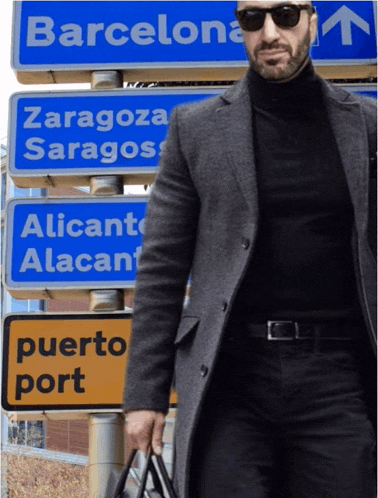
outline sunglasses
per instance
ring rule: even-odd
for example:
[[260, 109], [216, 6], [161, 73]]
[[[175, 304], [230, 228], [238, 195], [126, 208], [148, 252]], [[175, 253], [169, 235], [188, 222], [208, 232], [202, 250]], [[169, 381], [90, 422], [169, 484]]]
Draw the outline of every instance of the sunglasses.
[[258, 31], [264, 26], [266, 14], [270, 13], [275, 24], [280, 28], [288, 29], [297, 26], [299, 22], [302, 9], [303, 10], [307, 10], [314, 14], [315, 10], [313, 6], [307, 5], [298, 5], [286, 4], [275, 7], [263, 9], [256, 8], [252, 8], [241, 10], [235, 10], [235, 14], [238, 20], [242, 30], [251, 32]]

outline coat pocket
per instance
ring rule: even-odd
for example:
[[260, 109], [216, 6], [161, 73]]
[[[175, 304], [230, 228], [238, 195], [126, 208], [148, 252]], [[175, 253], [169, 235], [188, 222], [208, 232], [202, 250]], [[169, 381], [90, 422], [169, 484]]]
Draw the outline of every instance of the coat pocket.
[[177, 334], [174, 342], [175, 346], [179, 346], [186, 338], [190, 337], [194, 334], [198, 327], [201, 318], [194, 316], [182, 316], [177, 332]]

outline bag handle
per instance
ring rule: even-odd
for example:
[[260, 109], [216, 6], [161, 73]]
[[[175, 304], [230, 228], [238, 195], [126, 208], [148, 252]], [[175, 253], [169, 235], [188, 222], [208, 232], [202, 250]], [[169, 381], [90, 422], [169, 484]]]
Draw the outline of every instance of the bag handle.
[[[153, 480], [154, 486], [157, 492], [161, 494], [162, 498], [165, 498], [163, 487], [158, 473], [152, 458], [153, 453], [151, 448], [147, 452], [146, 462], [143, 469], [138, 491], [137, 498], [143, 498], [146, 488], [148, 473], [150, 472]], [[134, 449], [131, 454], [125, 468], [122, 472], [116, 487], [114, 498], [119, 498], [124, 490], [131, 468], [133, 462], [138, 451]], [[163, 460], [162, 456], [156, 456], [157, 461], [161, 477], [170, 497], [168, 498], [178, 498], [174, 490]]]
[[133, 450], [130, 456], [126, 466], [124, 470], [122, 472], [117, 484], [114, 496], [114, 498], [118, 498], [122, 495], [121, 494], [124, 489], [131, 467], [137, 452], [137, 450]]
[[169, 496], [169, 498], [177, 498], [177, 495], [173, 487], [171, 479], [170, 479], [165, 465], [163, 459], [161, 455], [157, 456], [156, 457], [158, 466], [164, 483], [168, 492]]
[[161, 498], [165, 498], [165, 494], [160, 478], [153, 461], [151, 457], [150, 464], [150, 471], [154, 486], [154, 488], [161, 496]]
[[143, 498], [143, 497], [146, 487], [148, 475], [149, 472], [151, 467], [152, 461], [151, 462], [152, 451], [150, 448], [148, 451], [145, 465], [143, 469], [138, 491], [137, 498]]

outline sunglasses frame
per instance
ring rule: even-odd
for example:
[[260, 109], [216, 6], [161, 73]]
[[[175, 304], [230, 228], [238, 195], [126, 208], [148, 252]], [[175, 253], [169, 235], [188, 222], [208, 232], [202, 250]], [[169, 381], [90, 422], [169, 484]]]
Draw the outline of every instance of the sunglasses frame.
[[[270, 13], [275, 24], [281, 29], [291, 29], [295, 27], [299, 24], [300, 18], [300, 14], [302, 10], [308, 10], [312, 14], [316, 13], [316, 9], [311, 5], [282, 4], [274, 7], [266, 8], [248, 8], [240, 10], [236, 9], [234, 12], [243, 31], [252, 32], [256, 32], [262, 29], [265, 23], [267, 13]], [[276, 21], [274, 17], [274, 12], [284, 7], [292, 7], [296, 10], [298, 14], [298, 20], [296, 24], [292, 26], [280, 26]], [[260, 12], [263, 14], [262, 19], [262, 24], [260, 28], [256, 29], [244, 29], [241, 24], [241, 18], [244, 12]]]

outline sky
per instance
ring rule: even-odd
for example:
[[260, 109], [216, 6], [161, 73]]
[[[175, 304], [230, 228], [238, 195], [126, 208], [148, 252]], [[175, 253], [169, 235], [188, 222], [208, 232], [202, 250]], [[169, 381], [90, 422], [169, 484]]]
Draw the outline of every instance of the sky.
[[7, 136], [8, 130], [8, 102], [9, 98], [13, 93], [20, 92], [63, 90], [69, 91], [76, 89], [90, 89], [90, 84], [40, 85], [23, 85], [18, 82], [10, 64], [11, 56], [12, 22], [13, 0], [1, 0], [1, 11], [0, 48], [0, 66], [1, 70], [0, 87], [1, 96], [0, 101], [0, 137], [2, 141]]

